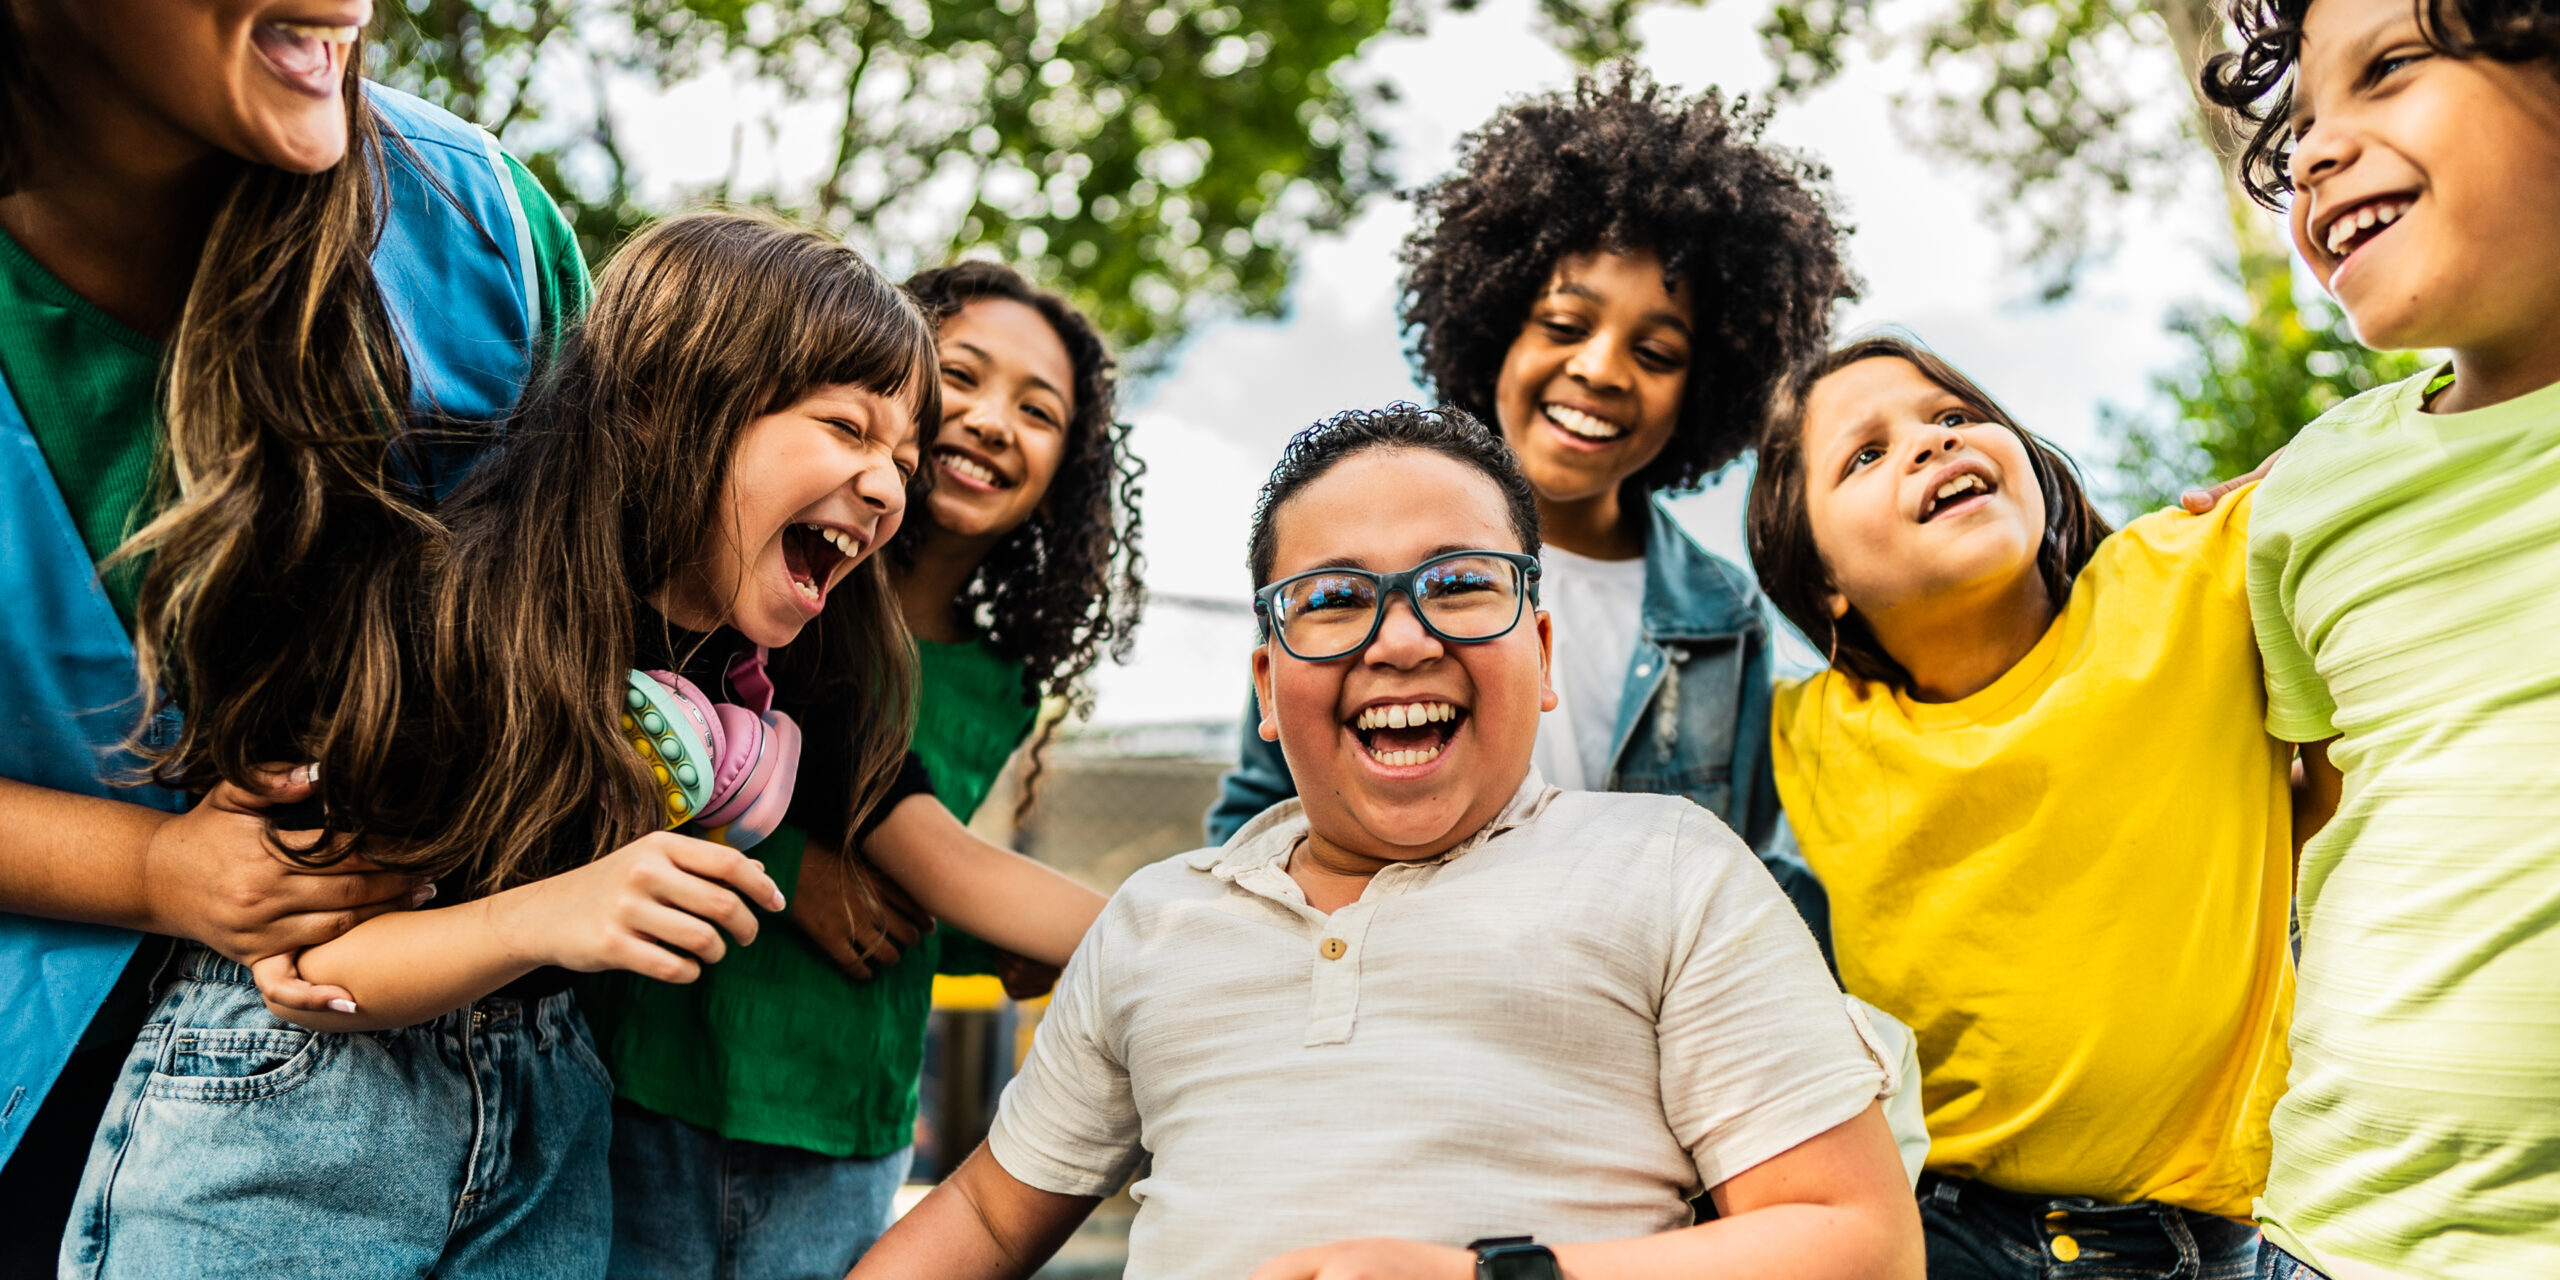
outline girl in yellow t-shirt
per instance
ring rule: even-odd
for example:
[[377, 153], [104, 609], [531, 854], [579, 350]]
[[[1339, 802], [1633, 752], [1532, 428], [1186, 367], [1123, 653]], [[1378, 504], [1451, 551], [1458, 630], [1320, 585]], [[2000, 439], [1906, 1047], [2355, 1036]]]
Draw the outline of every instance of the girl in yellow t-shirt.
[[2288, 747], [2268, 736], [2245, 581], [2247, 490], [2205, 515], [2155, 512], [2112, 534], [2062, 454], [2015, 424], [1982, 389], [1914, 341], [1885, 335], [1843, 347], [1802, 379], [1763, 443], [1748, 516], [1751, 552], [1770, 598], [1831, 659], [1830, 670], [1780, 688], [1774, 710], [1774, 757], [1780, 796], [1810, 864], [1830, 892], [1837, 963], [1846, 987], [1916, 1031], [1932, 1148], [1920, 1190], [1932, 1277], [2027, 1276], [2089, 1254], [2122, 1275], [2251, 1276], [2258, 1245], [2247, 1218], [2267, 1173], [2267, 1113], [2283, 1087], [2293, 974], [2287, 936], [2292, 850]]

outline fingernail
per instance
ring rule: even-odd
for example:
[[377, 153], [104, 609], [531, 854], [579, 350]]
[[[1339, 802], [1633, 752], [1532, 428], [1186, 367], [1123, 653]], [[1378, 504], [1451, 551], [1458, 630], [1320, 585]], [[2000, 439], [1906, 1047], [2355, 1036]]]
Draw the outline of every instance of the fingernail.
[[314, 762], [297, 767], [289, 776], [290, 781], [297, 783], [315, 783], [319, 773], [319, 766]]
[[419, 886], [411, 895], [409, 905], [412, 909], [436, 898], [438, 891], [433, 881]]
[[328, 1001], [328, 1007], [334, 1011], [343, 1014], [355, 1014], [359, 1011], [357, 1004], [352, 1000], [340, 998]]

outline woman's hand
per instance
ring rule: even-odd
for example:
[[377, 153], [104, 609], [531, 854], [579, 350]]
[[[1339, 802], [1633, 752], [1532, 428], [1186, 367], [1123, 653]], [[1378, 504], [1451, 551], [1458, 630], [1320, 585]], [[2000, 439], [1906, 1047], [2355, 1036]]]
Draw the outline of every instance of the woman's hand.
[[689, 983], [725, 955], [730, 937], [742, 946], [753, 941], [759, 930], [750, 900], [777, 912], [785, 908], [784, 896], [759, 863], [738, 850], [662, 831], [645, 836], [588, 865], [493, 896], [488, 902], [499, 945], [528, 966], [554, 965], [582, 972], [621, 969], [666, 982]]
[[911, 946], [934, 927], [934, 921], [902, 888], [860, 860], [813, 843], [806, 848], [789, 918], [854, 981], [867, 981], [900, 958], [902, 947]]
[[189, 938], [273, 978], [267, 995], [282, 1004], [316, 1011], [347, 999], [345, 990], [305, 983], [294, 969], [292, 953], [333, 940], [372, 916], [421, 904], [436, 892], [422, 877], [388, 871], [352, 854], [324, 867], [306, 868], [288, 862], [267, 837], [261, 810], [306, 799], [313, 785], [307, 771], [277, 768], [267, 775], [263, 792], [220, 783], [193, 809], [158, 825], [144, 851], [142, 883], [154, 932]]
[[1476, 1257], [1465, 1249], [1392, 1239], [1372, 1239], [1337, 1243], [1300, 1250], [1274, 1257], [1253, 1272], [1250, 1280], [1473, 1280]]

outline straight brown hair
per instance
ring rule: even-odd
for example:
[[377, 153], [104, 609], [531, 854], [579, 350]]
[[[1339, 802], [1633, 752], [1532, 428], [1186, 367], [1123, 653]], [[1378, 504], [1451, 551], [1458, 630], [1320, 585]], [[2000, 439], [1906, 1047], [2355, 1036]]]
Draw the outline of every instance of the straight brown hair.
[[1890, 332], [1857, 338], [1814, 363], [1789, 382], [1762, 435], [1746, 516], [1747, 545], [1764, 592], [1809, 641], [1827, 651], [1832, 667], [1858, 679], [1908, 691], [1912, 679], [1853, 610], [1835, 619], [1827, 604], [1834, 587], [1812, 527], [1806, 495], [1803, 414], [1815, 385], [1830, 375], [1867, 359], [1900, 359], [1966, 406], [1978, 421], [2005, 427], [2023, 443], [2029, 457], [2047, 511], [2036, 564], [2049, 598], [2059, 610], [2080, 570], [2113, 528], [2086, 494], [2074, 464], [2059, 449], [2023, 427], [1977, 383], [1913, 338]]
[[[892, 397], [914, 394], [926, 443], [940, 416], [932, 328], [913, 303], [848, 245], [768, 217], [716, 211], [671, 218], [635, 236], [600, 277], [594, 307], [434, 523], [384, 524], [373, 546], [349, 550], [343, 569], [380, 611], [313, 620], [295, 651], [304, 680], [280, 693], [266, 739], [241, 747], [244, 759], [314, 761], [331, 832], [394, 837], [365, 851], [376, 863], [493, 891], [577, 866], [664, 825], [653, 783], [615, 716], [642, 626], [667, 626], [644, 602], [678, 575], [692, 574], [728, 512], [723, 501], [733, 445], [746, 425], [829, 385], [856, 384]], [[842, 583], [798, 640], [775, 655], [774, 676], [809, 735], [804, 762], [845, 761], [848, 805], [841, 830], [812, 831], [813, 839], [841, 842], [893, 783], [913, 726], [914, 650], [877, 557]], [[306, 864], [335, 858], [335, 847], [295, 851]]]

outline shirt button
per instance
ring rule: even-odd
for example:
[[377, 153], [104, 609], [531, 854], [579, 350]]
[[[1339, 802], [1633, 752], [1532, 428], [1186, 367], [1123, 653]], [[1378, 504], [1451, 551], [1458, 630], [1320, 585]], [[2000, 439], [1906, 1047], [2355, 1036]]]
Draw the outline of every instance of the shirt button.
[[1651, 670], [1651, 665], [1648, 663], [1638, 665], [1633, 674], [1638, 678], [1644, 678], [1649, 677]]
[[2058, 1235], [2052, 1240], [2050, 1248], [2055, 1258], [2059, 1261], [2066, 1263], [2074, 1261], [2080, 1256], [2081, 1250], [2075, 1239], [2068, 1235]]
[[1341, 938], [1325, 938], [1321, 944], [1320, 952], [1326, 960], [1339, 960], [1347, 951], [1347, 944]]

